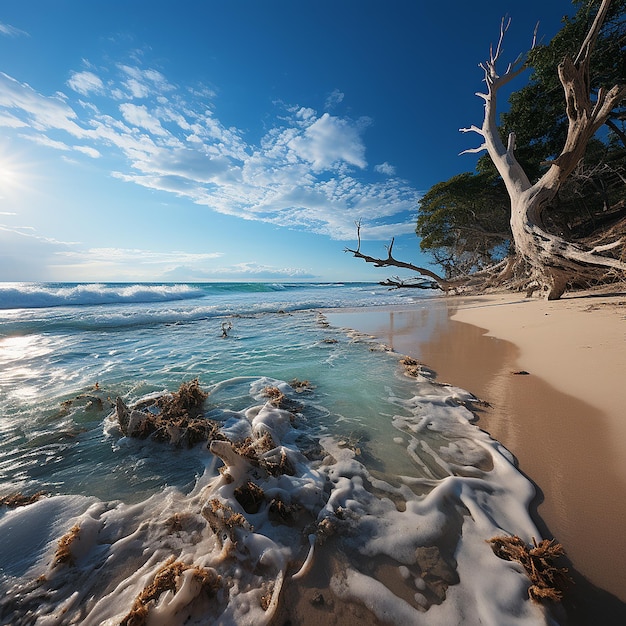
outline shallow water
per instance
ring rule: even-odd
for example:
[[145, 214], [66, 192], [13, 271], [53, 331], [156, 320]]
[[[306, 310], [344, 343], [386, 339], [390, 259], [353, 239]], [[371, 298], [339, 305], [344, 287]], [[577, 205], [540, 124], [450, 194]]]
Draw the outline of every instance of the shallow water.
[[[282, 590], [303, 585], [330, 545], [336, 565], [325, 593], [336, 602], [362, 605], [373, 620], [418, 623], [545, 623], [550, 619], [527, 596], [528, 583], [519, 566], [496, 558], [486, 540], [497, 534], [518, 534], [527, 541], [539, 535], [527, 512], [534, 489], [513, 465], [507, 452], [471, 423], [473, 416], [463, 405], [471, 396], [462, 390], [406, 375], [396, 356], [366, 337], [330, 326], [319, 308], [407, 303], [407, 299], [373, 285], [9, 285], [0, 290], [0, 476], [3, 493], [47, 491], [49, 496], [25, 507], [0, 509], [0, 563], [4, 601], [0, 601], [2, 624], [118, 624], [169, 557], [211, 573], [219, 583], [209, 593], [190, 568], [178, 576], [176, 589], [164, 592], [149, 605], [150, 624], [268, 624], [280, 606]], [[195, 378], [209, 394], [203, 410], [231, 443], [258, 442], [268, 433], [274, 446], [263, 452], [269, 461], [285, 455], [291, 471], [276, 475], [234, 452], [229, 442], [187, 448], [122, 436], [112, 404], [119, 395], [129, 406], [147, 395], [175, 391], [182, 382]], [[246, 511], [235, 493], [252, 481], [264, 494], [257, 511]], [[79, 529], [69, 562], [54, 565], [58, 542], [75, 524]], [[291, 402], [286, 411], [271, 404], [263, 391], [277, 386]], [[294, 379], [310, 381], [310, 388], [300, 394], [286, 383]], [[303, 623], [321, 619], [313, 605]], [[415, 300], [415, 307], [431, 306], [428, 297]]]

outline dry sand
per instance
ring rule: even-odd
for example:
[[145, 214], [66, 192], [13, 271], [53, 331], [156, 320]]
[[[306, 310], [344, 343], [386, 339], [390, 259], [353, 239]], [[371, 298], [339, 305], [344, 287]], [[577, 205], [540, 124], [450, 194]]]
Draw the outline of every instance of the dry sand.
[[397, 352], [417, 357], [437, 374], [437, 379], [468, 390], [492, 407], [480, 410], [478, 425], [513, 452], [521, 469], [538, 487], [536, 519], [543, 534], [562, 542], [573, 565], [577, 582], [572, 592], [569, 612], [572, 623], [626, 624], [626, 427], [626, 293], [612, 295], [587, 292], [567, 296], [556, 302], [524, 298], [519, 293], [461, 298], [438, 298], [436, 307], [417, 304], [409, 309], [371, 309], [327, 314], [330, 323], [375, 335]]

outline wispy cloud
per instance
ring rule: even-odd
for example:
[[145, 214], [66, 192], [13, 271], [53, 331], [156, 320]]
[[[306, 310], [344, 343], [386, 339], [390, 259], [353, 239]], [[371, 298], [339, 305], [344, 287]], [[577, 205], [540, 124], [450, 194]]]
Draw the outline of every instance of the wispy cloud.
[[395, 167], [387, 162], [383, 162], [383, 163], [376, 165], [374, 168], [376, 172], [390, 176], [394, 176], [396, 172]]
[[104, 85], [101, 79], [93, 73], [88, 71], [83, 71], [81, 72], [73, 72], [67, 83], [70, 88], [80, 94], [87, 96], [93, 93], [97, 94], [104, 92]]
[[86, 137], [89, 133], [76, 123], [77, 114], [64, 100], [57, 96], [47, 97], [38, 93], [28, 85], [21, 83], [4, 73], [0, 72], [0, 106], [4, 113], [20, 120], [34, 132], [44, 135], [51, 130], [64, 130], [74, 137]]
[[154, 135], [163, 136], [167, 136], [167, 132], [161, 125], [161, 123], [157, 117], [150, 113], [145, 105], [137, 105], [130, 103], [123, 103], [119, 107], [123, 117], [127, 123], [145, 130]]
[[300, 268], [283, 268], [251, 263], [245, 263], [224, 267], [217, 267], [209, 271], [203, 270], [183, 265], [174, 268], [163, 275], [164, 280], [175, 281], [214, 280], [249, 281], [266, 280], [282, 281], [289, 280], [297, 281], [318, 278], [318, 276]]
[[[219, 251], [198, 253], [174, 251], [116, 248], [87, 248], [76, 242], [64, 242], [41, 236], [33, 226], [10, 226], [0, 223], [0, 281], [49, 280], [117, 280], [166, 279], [179, 267], [188, 267], [189, 281], [194, 275], [208, 277], [221, 273], [219, 267], [213, 268], [222, 255]], [[0, 215], [13, 215], [10, 213], [0, 213]]]
[[11, 128], [19, 128], [28, 127], [28, 123], [22, 119], [19, 118], [7, 112], [0, 112], [0, 127]]
[[[152, 96], [156, 93], [162, 94], [169, 91], [173, 90], [174, 86], [169, 84], [166, 78], [159, 72], [150, 68], [146, 69], [119, 63], [118, 67], [124, 75], [122, 79], [122, 85], [126, 92], [126, 97], [135, 98], [147, 98]], [[121, 97], [122, 91], [118, 90], [114, 92], [117, 97]]]
[[[113, 175], [127, 182], [178, 195], [216, 212], [319, 233], [341, 240], [354, 238], [354, 220], [363, 220], [363, 237], [376, 238], [392, 223], [403, 232], [411, 232], [418, 193], [408, 183], [396, 177], [394, 167], [386, 162], [371, 168], [388, 176], [385, 180], [370, 181], [365, 136], [372, 121], [368, 118], [355, 119], [299, 106], [281, 106], [272, 125], [256, 144], [248, 142], [244, 130], [224, 125], [215, 109], [213, 90], [206, 88], [189, 89], [173, 85], [160, 71], [126, 63], [110, 66], [105, 71], [86, 61], [87, 70], [70, 73], [68, 94], [45, 95], [12, 77], [0, 73], [0, 126], [15, 128], [41, 144], [65, 152], [70, 149], [94, 158], [101, 156], [117, 157], [118, 166]], [[340, 103], [344, 95], [336, 89], [327, 100], [327, 105]]]
[[361, 137], [362, 130], [368, 122], [362, 120], [356, 123], [344, 118], [334, 117], [325, 112], [321, 117], [315, 118], [310, 124], [311, 116], [305, 120], [303, 132], [290, 141], [289, 146], [294, 153], [303, 160], [310, 163], [316, 171], [330, 170], [344, 164], [355, 166], [362, 169], [366, 167], [367, 163], [365, 159], [365, 147]]
[[66, 243], [39, 236], [32, 227], [22, 226], [13, 227], [0, 223], [0, 281], [51, 280], [53, 277], [47, 273], [48, 264], [53, 260], [57, 252], [68, 250], [71, 245]]
[[30, 36], [26, 32], [10, 25], [0, 22], [0, 35], [9, 36], [9, 37]]
[[74, 146], [74, 150], [82, 153], [92, 158], [99, 158], [101, 155], [99, 151], [94, 148], [87, 146], [82, 146], [76, 145], [78, 146]]
[[221, 252], [203, 253], [195, 253], [176, 251], [171, 252], [120, 248], [93, 248], [86, 250], [70, 250], [60, 253], [67, 258], [88, 259], [92, 262], [116, 264], [123, 266], [131, 264], [165, 264], [178, 263], [195, 264], [218, 258], [222, 256]]
[[325, 109], [328, 110], [332, 109], [338, 105], [344, 100], [345, 94], [336, 88], [327, 98], [325, 102]]
[[44, 146], [55, 149], [61, 151], [70, 151], [71, 147], [62, 141], [54, 140], [49, 137], [45, 135], [39, 134], [20, 134], [22, 138], [42, 146]]

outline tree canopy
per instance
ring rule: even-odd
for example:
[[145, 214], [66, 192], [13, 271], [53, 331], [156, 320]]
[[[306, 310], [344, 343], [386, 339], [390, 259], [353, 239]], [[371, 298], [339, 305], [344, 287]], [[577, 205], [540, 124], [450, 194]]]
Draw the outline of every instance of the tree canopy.
[[421, 198], [416, 232], [420, 239], [421, 250], [430, 251], [437, 263], [443, 268], [446, 279], [475, 271], [500, 259], [506, 254], [511, 237], [509, 222], [509, 200], [501, 178], [490, 171], [475, 173], [469, 172], [457, 175], [446, 181], [435, 185]]
[[[488, 155], [479, 158], [476, 171], [457, 175], [432, 187], [420, 201], [416, 229], [422, 250], [429, 253], [447, 278], [468, 274], [503, 258], [511, 241], [509, 197], [502, 179]], [[509, 96], [509, 109], [500, 116], [500, 136], [515, 135], [515, 156], [532, 183], [545, 173], [551, 162], [561, 152], [567, 136], [568, 122], [563, 87], [559, 79], [558, 67], [565, 56], [575, 56], [597, 12], [597, 3], [589, 0], [578, 0], [575, 16], [564, 18], [563, 27], [548, 44], [535, 46], [528, 54], [525, 65], [530, 68], [529, 83]], [[622, 98], [611, 111], [602, 130], [589, 142], [584, 157], [545, 210], [543, 226], [549, 231], [569, 238], [582, 238], [623, 215], [626, 201], [626, 100]], [[589, 78], [589, 91], [596, 95], [599, 89], [626, 81], [626, 0], [617, 0], [610, 6], [591, 57], [592, 72]]]
[[[558, 299], [569, 285], [623, 278], [626, 272], [626, 10], [626, 0], [576, 0], [576, 15], [564, 18], [562, 30], [547, 45], [534, 45], [526, 57], [509, 64], [504, 73], [500, 69], [503, 39], [510, 23], [503, 19], [498, 45], [492, 48], [482, 67], [487, 91], [478, 95], [486, 102], [483, 124], [460, 130], [477, 133], [484, 141], [479, 147], [465, 151], [475, 153], [485, 150], [487, 154], [479, 159], [475, 171], [460, 174], [435, 185], [420, 199], [416, 230], [422, 250], [427, 251], [443, 270], [443, 275], [399, 261], [392, 257], [393, 239], [384, 260], [361, 253], [360, 226], [357, 250], [346, 250], [379, 267], [405, 267], [434, 280], [445, 291], [462, 285], [495, 283], [545, 292], [548, 298]], [[508, 111], [497, 118], [497, 97], [502, 87], [527, 68], [531, 70], [528, 84], [510, 96]]]

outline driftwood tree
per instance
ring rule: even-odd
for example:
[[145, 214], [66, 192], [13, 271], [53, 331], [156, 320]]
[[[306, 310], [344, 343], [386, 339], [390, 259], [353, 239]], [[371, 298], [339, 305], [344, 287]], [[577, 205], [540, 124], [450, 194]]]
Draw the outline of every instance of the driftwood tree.
[[388, 248], [388, 259], [376, 259], [360, 253], [360, 239], [356, 250], [347, 249], [357, 257], [381, 267], [392, 266], [412, 269], [435, 280], [443, 290], [481, 279], [490, 282], [503, 282], [515, 275], [523, 278], [529, 293], [540, 289], [550, 299], [559, 299], [570, 282], [598, 280], [609, 272], [626, 272], [626, 261], [605, 254], [623, 245], [621, 240], [588, 249], [547, 231], [543, 215], [557, 195], [560, 188], [582, 159], [588, 142], [609, 117], [610, 113], [626, 95], [626, 85], [616, 85], [609, 88], [601, 88], [593, 95], [591, 87], [590, 56], [612, 0], [603, 1], [575, 59], [567, 57], [559, 64], [558, 73], [565, 95], [568, 129], [565, 144], [560, 154], [550, 162], [547, 171], [533, 184], [515, 156], [515, 135], [510, 134], [506, 148], [498, 131], [496, 111], [498, 91], [527, 67], [520, 57], [500, 75], [497, 68], [502, 52], [502, 43], [510, 22], [503, 21], [497, 46], [491, 48], [489, 59], [481, 64], [488, 93], [477, 93], [486, 103], [482, 127], [473, 126], [460, 130], [479, 134], [483, 139], [483, 145], [465, 152], [475, 153], [486, 150], [503, 180], [510, 198], [511, 212], [510, 223], [516, 253], [504, 262], [468, 277], [447, 281], [425, 269], [396, 261], [391, 254], [393, 242]]
[[568, 126], [566, 142], [559, 156], [552, 161], [548, 171], [533, 185], [515, 157], [515, 137], [512, 133], [505, 148], [498, 132], [496, 121], [497, 91], [525, 69], [521, 62], [510, 64], [503, 75], [499, 75], [496, 66], [500, 58], [503, 38], [509, 25], [503, 21], [498, 44], [491, 52], [489, 60], [482, 64], [487, 88], [487, 94], [477, 94], [485, 100], [485, 114], [482, 128], [474, 126], [461, 131], [473, 131], [482, 136], [485, 142], [478, 148], [467, 152], [478, 152], [486, 149], [504, 182], [511, 201], [511, 227], [517, 259], [507, 270], [512, 272], [523, 263], [531, 279], [531, 288], [545, 289], [548, 299], [560, 299], [569, 281], [596, 278], [608, 269], [626, 271], [626, 262], [601, 254], [620, 245], [621, 241], [588, 250], [546, 231], [543, 220], [544, 212], [557, 195], [559, 189], [583, 157], [588, 141], [605, 122], [619, 101], [626, 96], [626, 85], [616, 85], [609, 89], [600, 88], [592, 101], [590, 78], [590, 56], [611, 1], [603, 0], [595, 19], [575, 59], [565, 57], [557, 69], [565, 95]]

